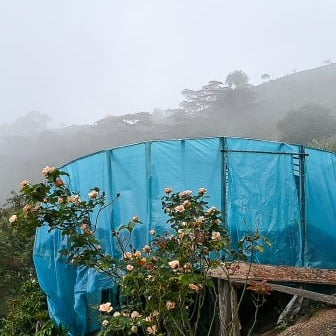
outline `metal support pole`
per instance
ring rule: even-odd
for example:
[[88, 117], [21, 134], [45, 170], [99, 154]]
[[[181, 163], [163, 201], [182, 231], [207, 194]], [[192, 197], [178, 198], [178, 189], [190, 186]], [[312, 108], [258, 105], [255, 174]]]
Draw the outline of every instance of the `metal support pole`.
[[221, 210], [224, 216], [223, 221], [224, 219], [224, 225], [226, 229], [228, 229], [227, 224], [227, 191], [228, 193], [227, 186], [227, 144], [225, 136], [220, 138], [222, 156], [221, 154]]
[[303, 152], [300, 151], [299, 153], [289, 152], [270, 151], [266, 151], [250, 150], [233, 150], [223, 149], [222, 152], [242, 153], [259, 154], [268, 154], [287, 155], [297, 155], [301, 157], [302, 156], [308, 156], [310, 155]]
[[147, 231], [148, 236], [147, 238], [149, 242], [150, 238], [149, 233], [151, 228], [152, 222], [152, 169], [151, 164], [152, 166], [152, 159], [151, 161], [152, 156], [151, 149], [152, 144], [153, 143], [149, 142], [145, 144], [146, 172], [146, 181], [147, 191], [146, 195], [147, 199]]
[[301, 258], [302, 266], [305, 266], [306, 234], [306, 189], [305, 168], [305, 158], [307, 155], [305, 152], [305, 147], [301, 145], [300, 148], [300, 154], [299, 158], [300, 166], [299, 164], [300, 174], [300, 202], [301, 224], [301, 230], [302, 234], [301, 241]]

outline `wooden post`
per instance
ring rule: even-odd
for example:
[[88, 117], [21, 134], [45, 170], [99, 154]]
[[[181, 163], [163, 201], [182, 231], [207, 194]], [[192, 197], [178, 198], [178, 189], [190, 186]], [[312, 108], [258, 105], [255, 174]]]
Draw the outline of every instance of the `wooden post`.
[[240, 326], [238, 314], [238, 307], [237, 292], [234, 286], [228, 281], [219, 279], [218, 282], [219, 304], [220, 331], [220, 336], [240, 336]]

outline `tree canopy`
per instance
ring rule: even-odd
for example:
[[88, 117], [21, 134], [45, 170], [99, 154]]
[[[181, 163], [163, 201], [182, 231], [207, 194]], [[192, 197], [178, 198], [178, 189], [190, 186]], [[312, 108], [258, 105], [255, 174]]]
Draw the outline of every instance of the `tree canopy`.
[[293, 111], [289, 111], [285, 117], [278, 122], [278, 127], [282, 140], [295, 143], [303, 144], [307, 145], [314, 139], [318, 141], [327, 138], [336, 134], [336, 118], [332, 115], [330, 110], [320, 105], [314, 104], [304, 105], [302, 108]]
[[245, 87], [249, 84], [249, 79], [248, 75], [244, 72], [240, 70], [236, 70], [236, 71], [229, 73], [226, 78], [225, 82], [227, 86], [233, 89]]

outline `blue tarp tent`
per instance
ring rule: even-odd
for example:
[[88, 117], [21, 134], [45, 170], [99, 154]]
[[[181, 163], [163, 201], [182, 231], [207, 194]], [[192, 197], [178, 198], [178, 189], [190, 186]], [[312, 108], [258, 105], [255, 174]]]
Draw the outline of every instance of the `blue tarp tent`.
[[[328, 152], [282, 143], [247, 139], [218, 137], [211, 138], [146, 142], [102, 151], [76, 160], [62, 167], [70, 174], [70, 187], [85, 196], [91, 188], [96, 186], [105, 192], [110, 201], [118, 192], [122, 195], [114, 207], [105, 209], [101, 216], [97, 229], [97, 236], [106, 252], [117, 253], [111, 234], [112, 230], [129, 221], [136, 213], [145, 224], [135, 231], [135, 246], [141, 247], [148, 241], [150, 229], [164, 230], [166, 220], [161, 209], [161, 198], [164, 187], [171, 187], [176, 191], [207, 187], [211, 204], [221, 209], [226, 215], [226, 222], [234, 242], [245, 233], [253, 231], [257, 228], [272, 241], [272, 247], [264, 252], [256, 262], [325, 268], [336, 268], [336, 226], [335, 222], [336, 206], [336, 155]], [[101, 303], [102, 290], [111, 287], [111, 281], [104, 276], [84, 267], [75, 267], [66, 263], [58, 252], [66, 243], [58, 231], [48, 232], [48, 228], [44, 227], [37, 232], [34, 250], [34, 261], [41, 286], [48, 296], [50, 314], [57, 322], [69, 327], [73, 336], [81, 336], [99, 328], [95, 306]]]

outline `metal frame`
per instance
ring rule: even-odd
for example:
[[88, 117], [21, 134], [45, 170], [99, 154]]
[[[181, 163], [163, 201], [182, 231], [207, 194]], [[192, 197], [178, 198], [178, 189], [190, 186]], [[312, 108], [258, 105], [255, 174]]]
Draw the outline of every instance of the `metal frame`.
[[286, 152], [272, 151], [250, 150], [232, 150], [227, 148], [226, 137], [220, 137], [221, 147], [221, 152], [223, 153], [221, 162], [222, 168], [221, 178], [222, 190], [222, 210], [224, 214], [224, 223], [227, 227], [227, 192], [228, 188], [226, 179], [227, 163], [229, 153], [236, 153], [259, 154], [288, 155], [298, 156], [299, 162], [299, 179], [298, 194], [300, 211], [301, 223], [301, 263], [303, 267], [305, 265], [306, 239], [306, 228], [307, 224], [306, 209], [306, 189], [305, 166], [305, 159], [310, 155], [305, 152], [305, 148], [303, 145], [299, 146], [299, 152]]
[[222, 149], [221, 152], [226, 152], [241, 153], [245, 153], [262, 154], [271, 154], [288, 155], [294, 155], [305, 156], [309, 156], [309, 154], [302, 152], [297, 153], [291, 152], [282, 152], [264, 151], [244, 150], [236, 150]]

